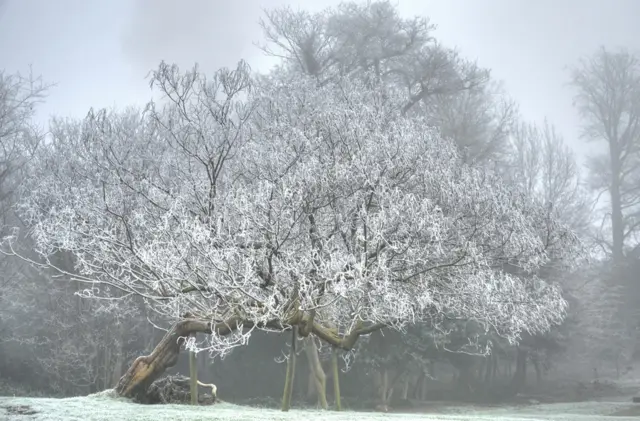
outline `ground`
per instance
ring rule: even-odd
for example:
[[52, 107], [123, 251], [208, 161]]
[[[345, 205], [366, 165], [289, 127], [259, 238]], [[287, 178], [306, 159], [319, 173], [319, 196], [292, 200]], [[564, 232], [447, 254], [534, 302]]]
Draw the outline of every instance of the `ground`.
[[293, 410], [285, 414], [277, 410], [246, 407], [225, 403], [212, 406], [193, 407], [181, 405], [139, 405], [114, 397], [112, 390], [93, 395], [66, 399], [38, 398], [0, 397], [0, 419], [9, 421], [46, 420], [51, 421], [74, 420], [83, 421], [120, 420], [143, 421], [205, 421], [260, 420], [269, 421], [284, 420], [326, 421], [381, 420], [394, 421], [418, 419], [427, 420], [474, 421], [480, 420], [510, 421], [560, 421], [564, 420], [571, 421], [607, 420], [614, 421], [637, 420], [640, 415], [640, 404], [633, 404], [629, 402], [589, 402], [566, 404], [542, 404], [511, 407], [490, 408], [435, 405], [425, 407], [423, 413], [401, 414], [363, 413], [343, 412], [330, 412]]

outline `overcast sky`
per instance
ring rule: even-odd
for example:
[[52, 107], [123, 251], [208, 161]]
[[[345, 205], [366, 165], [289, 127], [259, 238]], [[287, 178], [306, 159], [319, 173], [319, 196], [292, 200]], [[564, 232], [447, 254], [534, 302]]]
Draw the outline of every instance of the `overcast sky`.
[[[145, 103], [151, 95], [144, 77], [163, 59], [186, 67], [198, 62], [207, 72], [222, 66], [232, 66], [243, 57], [257, 70], [266, 69], [271, 63], [253, 43], [261, 40], [261, 32], [257, 22], [264, 8], [285, 4], [314, 10], [337, 4], [339, 1], [233, 0], [0, 0], [0, 67], [10, 72], [23, 71], [32, 65], [34, 72], [57, 84], [38, 116], [45, 123], [49, 115], [83, 116], [90, 107], [123, 106]], [[569, 77], [568, 68], [581, 56], [592, 52], [601, 45], [611, 48], [625, 47], [635, 52], [640, 51], [640, 0], [396, 0], [402, 15], [425, 15], [438, 25], [436, 36], [445, 44], [458, 47], [466, 57], [477, 59], [480, 65], [491, 68], [495, 77], [503, 81], [508, 92], [519, 104], [524, 117], [533, 121], [542, 121], [546, 115], [579, 153], [590, 147], [579, 140], [579, 121], [572, 107], [572, 90], [567, 85]]]

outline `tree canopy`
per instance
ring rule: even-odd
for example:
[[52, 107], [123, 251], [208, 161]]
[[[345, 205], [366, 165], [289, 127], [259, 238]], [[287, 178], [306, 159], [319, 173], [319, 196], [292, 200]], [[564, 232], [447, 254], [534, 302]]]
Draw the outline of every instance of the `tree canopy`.
[[167, 97], [163, 107], [152, 103], [143, 111], [91, 112], [83, 122], [59, 122], [53, 126], [53, 141], [37, 155], [19, 208], [46, 266], [63, 271], [50, 256], [63, 250], [77, 257], [73, 279], [88, 283], [87, 296], [140, 295], [152, 309], [175, 319], [187, 314], [201, 322], [196, 330], [210, 332], [210, 350], [221, 353], [246, 341], [252, 329], [283, 329], [296, 324], [303, 335], [312, 333], [335, 346], [350, 350], [358, 336], [386, 326], [398, 329], [417, 321], [426, 321], [436, 328], [444, 321], [459, 318], [475, 321], [515, 341], [521, 331], [542, 332], [562, 319], [566, 305], [557, 288], [538, 279], [534, 272], [551, 259], [571, 265], [579, 253], [579, 240], [543, 206], [515, 186], [504, 183], [497, 175], [464, 164], [453, 140], [443, 139], [425, 118], [404, 114], [402, 98], [361, 77], [343, 76], [319, 84], [316, 78], [281, 68], [264, 77], [252, 77], [244, 62], [236, 70], [221, 69], [210, 81], [196, 69], [184, 73], [163, 63], [153, 75], [152, 85]]

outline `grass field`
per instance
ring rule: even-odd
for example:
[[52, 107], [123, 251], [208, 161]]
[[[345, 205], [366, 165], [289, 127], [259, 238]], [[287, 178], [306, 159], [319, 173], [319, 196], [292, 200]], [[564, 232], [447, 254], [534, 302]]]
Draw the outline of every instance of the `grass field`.
[[196, 407], [172, 405], [164, 405], [148, 406], [135, 404], [113, 397], [109, 390], [95, 395], [62, 399], [40, 398], [0, 397], [0, 419], [9, 421], [48, 420], [52, 421], [65, 420], [97, 421], [101, 420], [193, 421], [260, 420], [269, 421], [284, 420], [325, 421], [413, 420], [411, 419], [472, 421], [481, 420], [512, 421], [563, 420], [577, 421], [599, 420], [624, 421], [638, 420], [640, 416], [640, 405], [626, 402], [590, 402], [566, 404], [544, 404], [513, 407], [490, 408], [472, 407], [440, 406], [436, 409], [427, 407], [424, 413], [400, 414], [392, 414], [353, 412], [325, 412], [309, 410], [295, 410], [285, 413], [276, 410], [245, 407], [224, 403], [212, 406]]

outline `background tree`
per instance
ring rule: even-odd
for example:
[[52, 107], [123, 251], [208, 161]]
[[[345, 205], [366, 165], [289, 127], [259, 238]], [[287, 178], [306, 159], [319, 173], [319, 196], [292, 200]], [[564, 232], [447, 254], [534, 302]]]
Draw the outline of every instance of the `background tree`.
[[[578, 165], [574, 155], [562, 137], [548, 121], [538, 125], [522, 122], [512, 129], [510, 137], [510, 148], [503, 175], [518, 185], [545, 207], [549, 213], [563, 221], [585, 237], [590, 231], [590, 198], [583, 185]], [[552, 330], [541, 335], [527, 335], [516, 350], [516, 368], [510, 389], [510, 393], [518, 393], [525, 385], [528, 361], [532, 363], [539, 384], [542, 374], [542, 366], [550, 364], [550, 357], [559, 353], [567, 344], [567, 334], [577, 326], [571, 324], [574, 316], [578, 314], [577, 308], [570, 306], [568, 319]], [[575, 275], [570, 271], [559, 269], [552, 262], [539, 273], [547, 280], [560, 283], [563, 287], [563, 295], [572, 304], [574, 299], [571, 280]]]
[[540, 125], [528, 123], [519, 123], [510, 131], [508, 152], [503, 172], [504, 176], [512, 182], [518, 185], [529, 195], [540, 201], [548, 210], [552, 214], [562, 220], [576, 231], [586, 235], [590, 229], [590, 197], [585, 189], [575, 155], [555, 128], [547, 121]]
[[395, 92], [401, 99], [402, 113], [425, 117], [445, 135], [458, 142], [464, 161], [468, 163], [499, 159], [505, 150], [508, 130], [514, 120], [516, 108], [497, 83], [491, 80], [489, 71], [466, 59], [456, 50], [444, 46], [432, 35], [435, 27], [426, 17], [405, 18], [400, 16], [395, 6], [390, 1], [373, 1], [365, 3], [345, 2], [335, 8], [329, 8], [314, 14], [285, 7], [267, 11], [265, 20], [260, 21], [267, 41], [262, 47], [268, 54], [283, 59], [284, 64], [296, 71], [312, 76], [322, 83], [343, 75], [355, 76], [376, 85], [384, 92]]
[[[626, 327], [627, 335], [633, 336], [638, 344], [638, 327], [640, 323], [640, 313], [636, 310], [640, 299], [640, 287], [633, 272], [638, 260], [638, 239], [640, 192], [640, 107], [640, 62], [636, 56], [624, 50], [611, 51], [601, 48], [590, 56], [583, 58], [572, 72], [572, 83], [576, 90], [575, 105], [583, 119], [584, 137], [588, 140], [598, 142], [604, 146], [602, 154], [591, 156], [589, 162], [591, 187], [597, 194], [598, 204], [603, 214], [596, 238], [605, 257], [611, 260], [611, 264], [604, 264], [603, 267], [610, 267], [609, 284], [614, 288], [623, 285], [625, 301], [623, 306], [617, 306], [618, 318]], [[608, 192], [608, 200], [601, 197]]]
[[[38, 106], [45, 99], [49, 86], [31, 73], [26, 76], [19, 74], [12, 74], [0, 69], [0, 221], [2, 233], [6, 236], [8, 227], [21, 223], [16, 218], [12, 208], [15, 203], [15, 194], [23, 179], [28, 174], [26, 165], [43, 138], [43, 130], [32, 122]], [[32, 274], [22, 261], [0, 255], [0, 266], [2, 270], [0, 277], [0, 335], [0, 353], [9, 357], [0, 360], [0, 371], [12, 373], [12, 363], [19, 361], [21, 366], [20, 352], [13, 353], [8, 338], [15, 337], [15, 330], [9, 314], [14, 293], [22, 288]]]
[[583, 119], [584, 138], [591, 141], [603, 142], [606, 147], [604, 154], [591, 156], [590, 165], [591, 171], [590, 179], [592, 188], [600, 194], [605, 191], [609, 193], [609, 212], [605, 213], [604, 221], [610, 228], [610, 240], [606, 230], [599, 237], [600, 243], [606, 252], [610, 254], [616, 266], [622, 264], [625, 254], [636, 245], [638, 190], [638, 161], [640, 141], [640, 63], [636, 57], [625, 51], [612, 52], [602, 48], [591, 56], [583, 58], [573, 71], [572, 82], [576, 89], [575, 104]]

